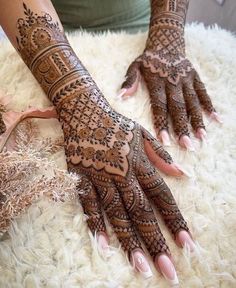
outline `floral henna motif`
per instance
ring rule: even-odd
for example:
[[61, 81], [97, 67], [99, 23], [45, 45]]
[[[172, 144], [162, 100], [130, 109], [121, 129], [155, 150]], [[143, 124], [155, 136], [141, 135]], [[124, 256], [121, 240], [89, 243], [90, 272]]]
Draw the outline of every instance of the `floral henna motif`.
[[[80, 163], [85, 167], [92, 167], [99, 170], [103, 169], [107, 172], [123, 176], [126, 176], [129, 167], [127, 157], [130, 152], [129, 144], [132, 142], [133, 136], [134, 123], [130, 121], [129, 123], [122, 115], [115, 114], [110, 107], [108, 112], [104, 112], [103, 108], [98, 106], [94, 103], [94, 109], [92, 110], [85, 106], [89, 99], [87, 95], [81, 93], [78, 98], [66, 101], [61, 107], [59, 114], [59, 118], [62, 123], [62, 128], [67, 131], [65, 137], [65, 142], [69, 149], [67, 149], [67, 155], [74, 166]], [[86, 113], [76, 113], [77, 109], [82, 109]], [[70, 119], [69, 121], [64, 119]]]
[[[144, 141], [149, 141], [155, 152], [159, 154], [167, 163], [171, 163], [172, 159], [166, 151], [149, 136], [147, 131], [135, 122], [114, 111], [110, 106], [87, 71], [72, 50], [64, 34], [60, 30], [57, 24], [53, 23], [51, 16], [47, 14], [40, 16], [32, 12], [25, 4], [24, 7], [25, 19], [18, 19], [19, 36], [18, 41], [18, 49], [26, 63], [56, 108], [64, 133], [66, 157], [69, 171], [81, 174], [83, 179], [78, 184], [78, 190], [82, 190], [79, 197], [85, 213], [88, 217], [87, 220], [89, 227], [93, 233], [106, 231], [102, 213], [103, 208], [124, 250], [129, 253], [136, 248], [142, 248], [137, 233], [139, 234], [153, 257], [163, 252], [170, 253], [162, 235], [147, 196], [142, 189], [146, 185], [152, 185], [147, 177], [143, 180], [144, 175], [152, 175], [154, 169], [149, 162], [144, 165], [139, 164], [144, 157]], [[172, 201], [168, 209], [172, 211], [172, 221], [177, 227], [181, 221], [183, 229], [187, 230], [185, 223]], [[163, 190], [161, 200], [173, 197], [168, 190]]]
[[185, 57], [184, 25], [186, 16], [187, 8], [183, 11], [183, 7], [188, 7], [188, 0], [180, 1], [182, 0], [166, 0], [162, 10], [156, 10], [153, 8], [158, 6], [159, 0], [151, 0], [152, 10], [149, 33], [142, 61], [145, 68], [149, 68], [152, 73], [157, 73], [160, 77], [164, 77], [175, 86], [180, 80], [181, 76], [185, 78], [193, 68], [190, 62]]
[[189, 136], [188, 119], [190, 119], [193, 129], [204, 128], [201, 110], [201, 105], [209, 112], [215, 111], [213, 107], [210, 99], [206, 92], [204, 85], [200, 80], [190, 61], [186, 58], [185, 49], [184, 31], [186, 15], [188, 7], [188, 0], [151, 0], [151, 17], [148, 37], [144, 51], [128, 68], [125, 81], [122, 85], [122, 88], [128, 88], [132, 87], [140, 74], [143, 76], [149, 90], [154, 123], [157, 130], [157, 135], [163, 129], [168, 130], [168, 113], [170, 113], [174, 128], [174, 130], [178, 137], [185, 135]]

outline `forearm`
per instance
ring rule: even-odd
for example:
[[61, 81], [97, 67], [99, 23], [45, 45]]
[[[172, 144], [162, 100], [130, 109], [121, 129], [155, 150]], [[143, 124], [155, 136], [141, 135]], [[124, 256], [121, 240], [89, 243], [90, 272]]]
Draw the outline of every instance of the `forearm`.
[[[173, 49], [179, 52], [184, 53], [184, 29], [189, 0], [151, 0], [151, 16], [150, 21], [149, 34], [147, 42], [147, 49], [163, 49], [163, 47]], [[177, 45], [171, 45], [175, 43]], [[180, 39], [177, 41], [175, 40]]]
[[28, 0], [23, 2], [18, 0], [14, 0], [8, 1], [0, 0], [0, 5], [1, 11], [6, 11], [0, 15], [0, 22], [9, 39], [33, 74], [51, 101], [57, 106], [67, 96], [71, 97], [80, 93], [88, 87], [92, 90], [97, 88], [86, 69], [83, 66], [71, 47], [65, 35], [59, 18], [54, 8], [49, 0], [37, 1], [32, 1]]
[[151, 24], [152, 26], [152, 21], [156, 20], [158, 18], [170, 18], [168, 19], [176, 20], [184, 24], [186, 19], [187, 9], [188, 11], [189, 0], [151, 0]]

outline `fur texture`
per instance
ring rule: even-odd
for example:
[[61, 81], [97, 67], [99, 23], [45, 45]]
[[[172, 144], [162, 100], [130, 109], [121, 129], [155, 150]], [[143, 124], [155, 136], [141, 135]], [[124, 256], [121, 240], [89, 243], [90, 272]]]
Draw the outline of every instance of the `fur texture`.
[[[186, 28], [186, 41], [187, 55], [206, 84], [209, 93], [217, 110], [222, 116], [224, 122], [222, 126], [212, 122], [206, 117], [208, 140], [203, 145], [194, 139], [196, 153], [188, 153], [181, 150], [174, 139], [171, 147], [167, 149], [176, 160], [192, 177], [179, 180], [163, 175], [171, 189], [187, 221], [198, 244], [198, 251], [193, 255], [189, 255], [188, 251], [177, 247], [161, 221], [160, 224], [174, 257], [181, 287], [205, 287], [210, 288], [225, 287], [236, 287], [236, 258], [235, 254], [236, 232], [235, 217], [236, 205], [236, 175], [235, 163], [236, 115], [235, 111], [236, 103], [236, 39], [232, 34], [217, 27], [208, 29], [196, 24]], [[153, 268], [154, 276], [145, 281], [135, 273], [121, 250], [115, 237], [110, 228], [112, 254], [106, 259], [97, 252], [96, 242], [89, 233], [79, 201], [68, 201], [64, 203], [54, 203], [44, 198], [34, 203], [26, 212], [18, 216], [11, 224], [8, 234], [3, 235], [0, 244], [0, 287], [107, 287], [111, 288], [126, 287], [168, 287], [167, 283]], [[126, 33], [98, 35], [94, 36], [79, 32], [69, 35], [70, 43], [99, 86], [110, 103], [118, 111], [137, 121], [152, 132], [153, 128], [148, 95], [144, 83], [140, 85], [136, 95], [125, 101], [116, 100], [116, 95], [123, 80], [127, 68], [131, 61], [142, 52], [147, 34], [126, 35]], [[1, 41], [0, 46], [0, 86], [7, 92], [15, 95], [11, 104], [12, 108], [20, 110], [25, 109], [29, 104], [40, 108], [47, 107], [50, 103], [29, 71], [8, 41]], [[37, 120], [42, 137], [57, 137], [63, 135], [57, 120]], [[52, 159], [59, 169], [65, 169], [66, 165], [63, 152], [57, 152]]]

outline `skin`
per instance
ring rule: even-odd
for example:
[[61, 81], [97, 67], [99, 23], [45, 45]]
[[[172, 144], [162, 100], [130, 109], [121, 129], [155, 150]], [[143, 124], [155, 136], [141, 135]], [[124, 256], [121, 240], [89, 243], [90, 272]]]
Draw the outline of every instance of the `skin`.
[[65, 151], [69, 171], [80, 174], [82, 179], [78, 184], [78, 189], [84, 191], [80, 197], [84, 212], [88, 217], [87, 223], [93, 234], [102, 235], [108, 239], [102, 212], [104, 210], [123, 248], [128, 254], [131, 261], [138, 252], [145, 256], [139, 237], [141, 238], [156, 265], [161, 266], [158, 261], [161, 255], [171, 256], [170, 251], [160, 229], [151, 204], [158, 209], [162, 217], [177, 243], [184, 245], [184, 240], [180, 241], [179, 235], [184, 231], [191, 239], [189, 229], [169, 189], [162, 178], [158, 173], [156, 167], [171, 175], [179, 176], [183, 174], [177, 167], [170, 156], [159, 143], [147, 130], [137, 123], [113, 110], [71, 47], [64, 33], [59, 19], [50, 1], [0, 1], [1, 11], [6, 11], [0, 15], [0, 22], [8, 37], [44, 91], [55, 107], [63, 130], [65, 141]]
[[149, 93], [153, 116], [153, 120], [157, 136], [162, 140], [164, 144], [169, 144], [168, 129], [169, 131], [168, 113], [172, 121], [174, 131], [181, 145], [189, 149], [193, 148], [189, 136], [190, 136], [189, 123], [190, 122], [196, 136], [201, 139], [206, 136], [205, 127], [202, 116], [202, 108], [209, 114], [215, 118], [216, 114], [210, 98], [197, 72], [185, 55], [185, 46], [184, 33], [185, 21], [188, 8], [188, 0], [151, 0], [151, 16], [148, 36], [143, 54], [136, 58], [129, 67], [126, 74], [126, 79], [122, 86], [121, 96], [125, 97], [134, 93], [137, 89], [139, 80], [142, 76], [147, 86]]

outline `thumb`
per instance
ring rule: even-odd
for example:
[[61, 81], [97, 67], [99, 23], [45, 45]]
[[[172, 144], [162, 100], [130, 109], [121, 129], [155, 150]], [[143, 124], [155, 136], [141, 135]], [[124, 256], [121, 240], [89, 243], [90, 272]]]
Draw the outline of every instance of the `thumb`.
[[137, 58], [136, 60], [131, 63], [127, 70], [125, 78], [126, 78], [121, 87], [122, 88], [118, 96], [124, 98], [125, 96], [132, 95], [136, 92], [140, 78], [140, 63]]
[[172, 176], [179, 177], [184, 175], [185, 174], [178, 164], [174, 163], [172, 158], [168, 152], [163, 148], [159, 141], [152, 136], [151, 133], [142, 127], [141, 129], [142, 131], [142, 135], [144, 140], [144, 144], [145, 152], [146, 152], [149, 159], [154, 165], [156, 167], [161, 171], [166, 174]]

